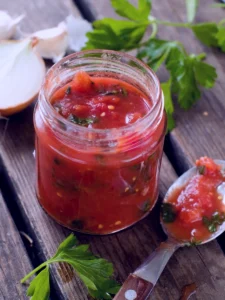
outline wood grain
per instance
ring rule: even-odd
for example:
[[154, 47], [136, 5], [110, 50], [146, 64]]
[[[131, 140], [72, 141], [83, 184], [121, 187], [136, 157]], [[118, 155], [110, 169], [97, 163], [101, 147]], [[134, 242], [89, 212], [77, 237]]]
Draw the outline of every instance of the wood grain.
[[8, 211], [0, 191], [0, 257], [0, 299], [3, 300], [15, 300], [13, 299], [23, 300], [27, 299], [26, 294], [26, 286], [20, 284], [20, 280], [27, 274], [32, 267], [20, 236]]
[[[41, 261], [53, 255], [59, 243], [68, 235], [69, 231], [56, 224], [41, 209], [36, 198], [34, 188], [34, 179], [35, 175], [33, 154], [34, 144], [34, 135], [32, 119], [33, 105], [24, 111], [10, 118], [4, 140], [0, 146], [0, 154], [17, 195], [16, 199], [21, 213], [27, 226], [27, 230], [34, 240], [34, 245]], [[182, 287], [195, 281], [198, 286], [197, 294], [192, 299], [220, 300], [224, 299], [225, 276], [222, 275], [225, 265], [223, 254], [216, 242], [196, 248], [179, 250], [170, 261], [159, 281], [151, 298], [156, 300], [179, 299]], [[159, 224], [159, 215], [158, 206], [150, 216], [130, 229], [117, 234], [105, 237], [78, 235], [80, 241], [90, 243], [93, 252], [112, 261], [116, 270], [117, 280], [124, 281], [149, 254], [163, 240], [164, 236]], [[24, 20], [23, 26], [29, 31], [40, 29], [40, 23], [42, 28], [52, 26], [63, 20], [70, 10], [70, 2], [57, 0], [30, 1], [20, 0], [16, 2], [4, 2], [4, 9], [8, 9], [12, 14], [25, 11], [29, 12], [29, 17]], [[63, 266], [56, 266], [52, 272], [53, 284], [57, 292], [57, 299], [80, 300], [88, 299], [87, 292], [77, 277], [71, 273], [70, 269]], [[161, 198], [176, 177], [175, 173], [165, 156], [162, 165], [160, 188]], [[110, 10], [109, 1], [98, 0], [98, 6], [94, 5], [96, 11], [100, 6], [99, 2], [104, 1], [104, 10], [101, 14], [107, 14], [106, 8]], [[4, 122], [0, 121], [0, 136], [4, 131]], [[96, 5], [96, 0], [91, 3]]]

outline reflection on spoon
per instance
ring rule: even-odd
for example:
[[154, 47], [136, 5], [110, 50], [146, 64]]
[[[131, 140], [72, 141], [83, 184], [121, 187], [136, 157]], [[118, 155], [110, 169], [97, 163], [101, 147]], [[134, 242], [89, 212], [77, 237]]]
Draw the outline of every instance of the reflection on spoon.
[[162, 243], [132, 275], [131, 273], [114, 299], [115, 300], [122, 300], [127, 299], [125, 296], [128, 290], [132, 292], [136, 300], [143, 300], [147, 299], [168, 261], [174, 252], [180, 247], [204, 244], [211, 241], [216, 238], [225, 231], [225, 206], [224, 202], [225, 194], [225, 161], [219, 160], [213, 160], [207, 157], [203, 157], [196, 161], [196, 167], [191, 168], [175, 181], [168, 191], [163, 201], [161, 216], [161, 224], [165, 233], [168, 235], [167, 241]]

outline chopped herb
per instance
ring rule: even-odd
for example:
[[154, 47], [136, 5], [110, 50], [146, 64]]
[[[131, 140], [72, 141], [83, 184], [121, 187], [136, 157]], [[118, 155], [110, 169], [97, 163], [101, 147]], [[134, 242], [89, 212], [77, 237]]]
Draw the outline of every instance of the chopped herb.
[[55, 159], [54, 157], [54, 162], [56, 165], [60, 165], [61, 162], [60, 161], [57, 157]]
[[79, 191], [79, 188], [73, 183], [67, 182], [66, 180], [62, 180], [55, 178], [55, 175], [53, 175], [53, 183], [56, 187], [66, 190], [73, 192], [75, 191]]
[[105, 165], [105, 159], [104, 155], [98, 154], [96, 154], [95, 157], [97, 162], [102, 165]]
[[59, 127], [63, 130], [66, 131], [67, 129], [66, 125], [61, 121], [58, 120]]
[[129, 95], [128, 94], [127, 90], [123, 87], [122, 88], [122, 94], [125, 96]]
[[176, 210], [174, 205], [170, 203], [163, 203], [161, 207], [161, 214], [163, 222], [167, 223], [171, 223], [175, 221], [177, 214]]
[[186, 246], [190, 246], [188, 247], [200, 245], [202, 242], [203, 241], [199, 240], [198, 241], [194, 238], [192, 238], [190, 242], [186, 243]]
[[114, 95], [119, 93], [120, 92], [116, 90], [112, 90], [110, 91], [105, 91], [101, 93], [101, 96], [105, 96]]
[[72, 114], [71, 113], [67, 119], [71, 122], [78, 125], [84, 126], [88, 126], [89, 124], [93, 124], [97, 122], [98, 122], [98, 118], [93, 118], [95, 117], [89, 118], [80, 118]]
[[198, 166], [198, 171], [200, 175], [204, 175], [205, 171], [205, 167], [203, 164], [202, 166]]
[[132, 170], [136, 170], [137, 171], [141, 169], [141, 163], [133, 165], [130, 167]]
[[142, 203], [139, 207], [140, 210], [145, 213], [149, 211], [150, 207], [150, 203], [151, 203], [150, 199], [148, 199]]
[[84, 284], [86, 286], [91, 297], [95, 299], [112, 299], [115, 294], [119, 291], [120, 287], [116, 281], [112, 279], [113, 271], [113, 265], [106, 260], [95, 256], [89, 251], [89, 245], [84, 244], [79, 246], [76, 238], [72, 233], [60, 244], [54, 256], [40, 265], [21, 280], [21, 283], [25, 283], [31, 276], [40, 271], [36, 277], [31, 281], [26, 294], [32, 298], [30, 299], [48, 300], [50, 293], [50, 265], [54, 263], [66, 263], [73, 268]]
[[121, 94], [125, 96], [127, 96], [128, 93], [126, 89], [125, 88], [118, 85], [116, 85], [115, 84], [114, 89], [107, 91], [103, 88], [101, 86], [99, 91], [101, 96], [108, 96], [112, 95]]
[[211, 216], [213, 217], [209, 218], [205, 216], [203, 216], [202, 221], [205, 227], [207, 227], [210, 233], [213, 233], [217, 231], [217, 227], [220, 225], [222, 225], [225, 220], [225, 213], [222, 213], [216, 212]]
[[71, 86], [69, 86], [66, 90], [65, 94], [68, 95], [71, 93]]
[[84, 221], [83, 221], [79, 219], [76, 219], [71, 222], [71, 226], [75, 229], [83, 229], [84, 227]]

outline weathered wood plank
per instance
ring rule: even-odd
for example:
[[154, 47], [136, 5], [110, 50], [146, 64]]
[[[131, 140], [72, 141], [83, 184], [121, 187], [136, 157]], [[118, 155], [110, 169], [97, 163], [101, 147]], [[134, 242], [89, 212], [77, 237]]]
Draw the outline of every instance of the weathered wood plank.
[[0, 192], [0, 299], [23, 300], [27, 299], [26, 294], [26, 287], [20, 284], [20, 280], [27, 274], [32, 267], [26, 251], [18, 231], [17, 230]]
[[[0, 152], [4, 162], [7, 171], [12, 181], [18, 196], [18, 201], [19, 207], [29, 230], [35, 242], [35, 246], [41, 260], [51, 257], [59, 243], [70, 232], [64, 229], [49, 218], [42, 210], [38, 204], [35, 196], [34, 185], [34, 160], [32, 154], [34, 146], [33, 142], [34, 136], [32, 124], [32, 116], [33, 108], [32, 106], [23, 112], [10, 118], [9, 124], [4, 141], [0, 146]], [[182, 249], [172, 258], [168, 266], [162, 276], [154, 292], [152, 299], [162, 300], [171, 299], [179, 299], [181, 290], [183, 286], [194, 281], [200, 286], [197, 295], [197, 299], [225, 299], [223, 294], [225, 283], [221, 270], [224, 266], [223, 257], [220, 248], [215, 244], [211, 244], [210, 246], [217, 256], [219, 262], [214, 262], [212, 255], [210, 257], [214, 264], [212, 269], [212, 262], [202, 259], [204, 250], [209, 258], [209, 246], [201, 246], [201, 250], [195, 248], [191, 249]], [[79, 237], [82, 242], [89, 242], [93, 251], [97, 254], [109, 259], [114, 263], [116, 270], [118, 279], [123, 281], [129, 273], [133, 271], [143, 260], [159, 243], [163, 238], [159, 223], [158, 211], [156, 207], [154, 212], [145, 220], [130, 229], [115, 235], [104, 237], [92, 237], [81, 235]], [[58, 1], [48, 0], [45, 6], [53, 17], [51, 19], [47, 17], [42, 19], [36, 18], [36, 14], [41, 14], [43, 7], [38, 9], [33, 0], [29, 2], [30, 7], [29, 11], [31, 16], [26, 26], [29, 31], [31, 27], [39, 30], [39, 23], [42, 22], [43, 28], [49, 26], [50, 22], [53, 26], [62, 20], [61, 16], [67, 14], [67, 1], [63, 2]], [[80, 282], [75, 276], [71, 282], [64, 283], [58, 268], [53, 271], [53, 281], [58, 291], [58, 299], [87, 299], [87, 294]], [[161, 184], [160, 189], [162, 196], [168, 187], [176, 177], [172, 168], [164, 156], [161, 175]], [[15, 7], [11, 1], [11, 12], [17, 12], [18, 2]], [[28, 2], [20, 0], [24, 10]], [[0, 135], [3, 131], [4, 125], [0, 123]], [[64, 278], [68, 272], [64, 270]], [[60, 6], [60, 16], [58, 11]], [[219, 278], [219, 283], [215, 282]]]

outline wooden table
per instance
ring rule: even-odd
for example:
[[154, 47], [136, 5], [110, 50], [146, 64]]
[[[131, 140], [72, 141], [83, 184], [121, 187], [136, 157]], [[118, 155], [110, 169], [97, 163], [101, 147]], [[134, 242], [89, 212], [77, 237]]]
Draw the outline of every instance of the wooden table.
[[[0, 135], [2, 139], [0, 145], [0, 298], [10, 300], [26, 299], [26, 287], [20, 285], [19, 280], [34, 267], [51, 256], [55, 251], [60, 242], [69, 234], [69, 230], [58, 225], [43, 212], [36, 199], [34, 187], [35, 174], [33, 153], [34, 147], [34, 134], [32, 118], [33, 108], [32, 105], [24, 111], [10, 118], [7, 130], [5, 131], [5, 122], [0, 120]], [[178, 110], [175, 117], [178, 126], [169, 134], [166, 140], [160, 180], [160, 200], [176, 177], [192, 165], [196, 158], [202, 155], [208, 155], [214, 158], [223, 158], [225, 150], [225, 112], [224, 89], [225, 63], [224, 54], [215, 49], [206, 48], [199, 43], [189, 31], [175, 28], [160, 28], [160, 37], [164, 38], [179, 39], [186, 45], [188, 50], [195, 52], [207, 51], [208, 55], [208, 61], [216, 67], [219, 75], [217, 83], [214, 89], [203, 93], [202, 99], [188, 112]], [[196, 294], [190, 299], [215, 300], [225, 300], [225, 259], [224, 254], [217, 241], [204, 246], [180, 249], [172, 258], [163, 273], [152, 294], [151, 299], [164, 300], [178, 300], [185, 285], [195, 282], [198, 286]], [[132, 228], [120, 233], [103, 237], [78, 234], [80, 242], [90, 243], [93, 252], [113, 262], [118, 280], [123, 282], [129, 273], [133, 271], [155, 248], [164, 238], [159, 222], [159, 212], [157, 206], [149, 217], [139, 223]], [[72, 12], [77, 16], [89, 18], [91, 20], [105, 16], [114, 16], [109, 0], [76, 0], [77, 6], [69, 0], [28, 0], [6, 1], [0, 0], [0, 9], [8, 10], [12, 14], [26, 13], [27, 17], [22, 24], [22, 30], [29, 32], [40, 29], [54, 26]], [[62, 271], [58, 266], [52, 268], [51, 299], [83, 300], [88, 298], [86, 290], [75, 274], [70, 282], [63, 282], [61, 275], [63, 270], [65, 277], [68, 271], [64, 266]], [[185, 19], [184, 1], [176, 0], [165, 1], [158, 0], [154, 2], [153, 12], [156, 17], [175, 21], [180, 21]], [[218, 20], [224, 18], [224, 11], [209, 8], [210, 0], [203, 0], [197, 16], [198, 21]], [[27, 234], [33, 239], [33, 245], [25, 238], [23, 232]], [[225, 235], [220, 238], [220, 245], [225, 246]], [[160, 77], [165, 77], [163, 72]]]

